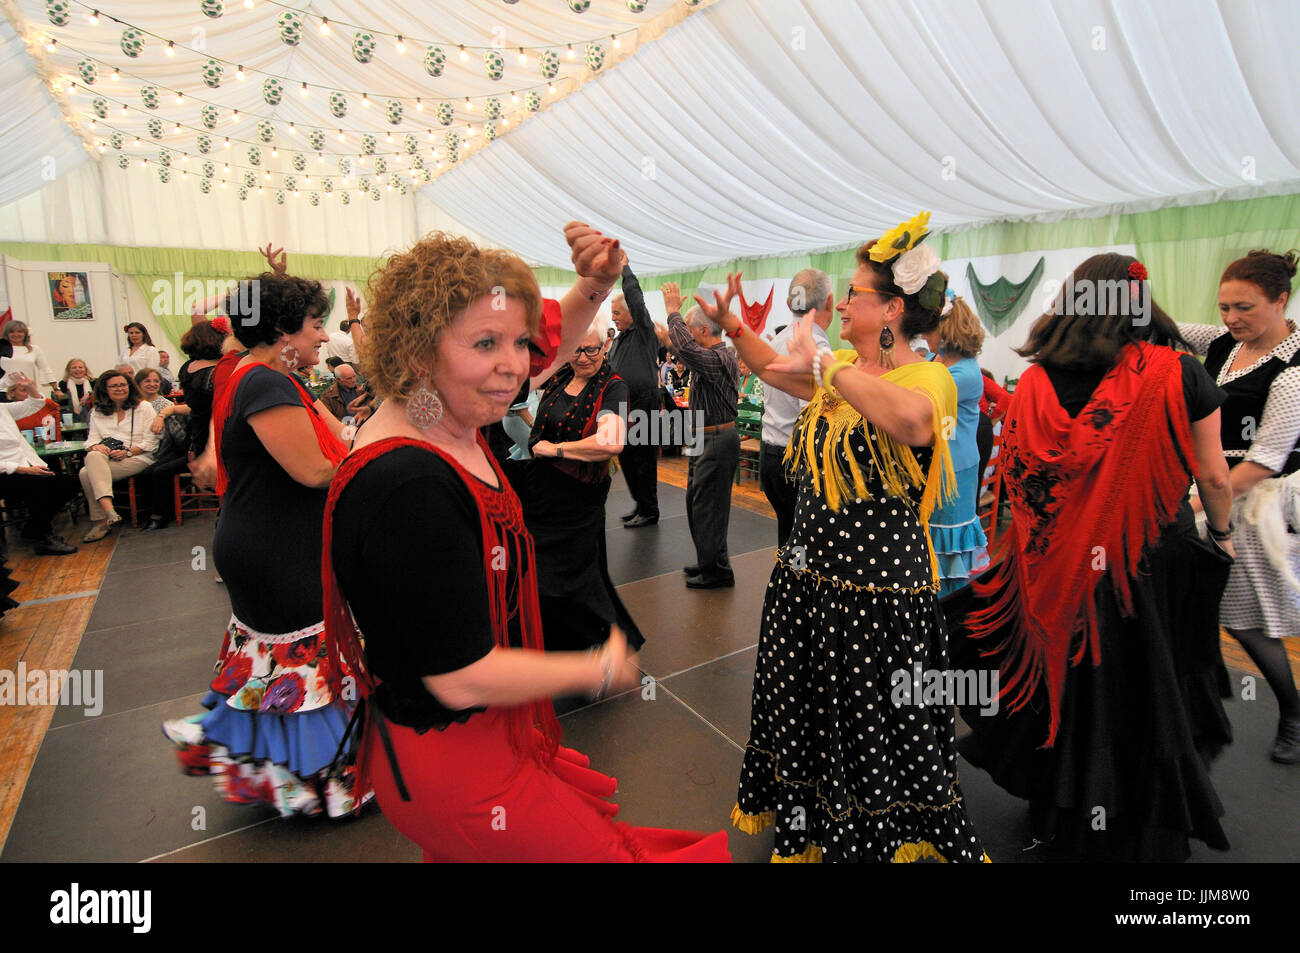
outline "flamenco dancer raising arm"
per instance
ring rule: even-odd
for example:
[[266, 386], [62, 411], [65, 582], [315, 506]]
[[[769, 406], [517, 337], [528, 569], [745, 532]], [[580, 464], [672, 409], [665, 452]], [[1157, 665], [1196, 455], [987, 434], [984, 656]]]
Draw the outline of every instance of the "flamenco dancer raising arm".
[[[812, 315], [804, 317], [790, 343], [790, 356], [781, 359], [763, 339], [745, 330], [739, 316], [730, 311], [731, 300], [739, 293], [742, 274], [729, 274], [726, 292], [716, 292], [713, 306], [697, 296], [696, 300], [707, 316], [721, 324], [747, 365], [765, 382], [801, 399], [812, 399], [819, 384], [835, 380], [834, 389], [871, 423], [907, 446], [926, 446], [934, 440], [933, 406], [926, 395], [882, 379], [881, 375], [893, 367], [922, 361], [911, 349], [892, 347], [903, 318], [903, 300], [874, 288], [878, 277], [865, 263], [854, 274], [848, 295], [836, 306], [841, 315], [841, 336], [858, 351], [855, 362], [836, 361], [828, 350], [819, 355], [812, 333]], [[809, 376], [819, 364], [823, 378], [818, 382]]]

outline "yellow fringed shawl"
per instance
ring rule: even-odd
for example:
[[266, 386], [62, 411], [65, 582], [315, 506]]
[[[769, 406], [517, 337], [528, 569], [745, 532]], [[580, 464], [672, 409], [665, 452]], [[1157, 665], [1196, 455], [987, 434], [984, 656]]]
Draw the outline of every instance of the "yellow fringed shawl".
[[[797, 472], [807, 466], [815, 492], [823, 498], [831, 511], [838, 513], [849, 499], [871, 499], [867, 481], [852, 450], [853, 433], [860, 432], [870, 450], [873, 463], [888, 494], [906, 500], [908, 487], [924, 487], [919, 516], [930, 552], [933, 579], [938, 583], [938, 561], [929, 537], [928, 523], [933, 510], [955, 493], [956, 484], [947, 437], [955, 431], [957, 416], [957, 388], [946, 366], [933, 362], [914, 362], [886, 372], [882, 379], [925, 395], [931, 402], [934, 440], [929, 472], [924, 474], [911, 448], [871, 425], [852, 405], [821, 387], [799, 416], [795, 435], [786, 451], [785, 461]], [[818, 418], [825, 418], [828, 428], [820, 454], [816, 446]], [[858, 356], [854, 349], [836, 351], [835, 359], [855, 362]], [[844, 469], [839, 450], [847, 461], [848, 473]]]

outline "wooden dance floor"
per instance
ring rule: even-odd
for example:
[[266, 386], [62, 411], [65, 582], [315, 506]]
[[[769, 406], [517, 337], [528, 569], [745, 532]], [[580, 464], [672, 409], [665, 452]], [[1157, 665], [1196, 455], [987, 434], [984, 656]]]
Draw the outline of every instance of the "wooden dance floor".
[[[127, 530], [72, 557], [31, 558], [16, 547], [9, 565], [24, 584], [14, 596], [25, 604], [0, 621], [0, 668], [103, 670], [103, 712], [89, 717], [78, 707], [0, 707], [0, 861], [419, 861], [421, 851], [397, 833], [373, 806], [354, 820], [281, 819], [269, 808], [235, 806], [218, 799], [209, 780], [184, 776], [159, 726], [165, 720], [198, 711], [229, 614], [229, 601], [210, 564], [195, 569], [198, 556], [210, 549], [213, 519], [205, 516], [156, 534]], [[733, 508], [729, 542], [738, 585], [732, 590], [687, 591], [680, 568], [693, 560], [678, 461], [665, 461], [660, 487], [661, 519], [657, 526], [626, 532], [617, 517], [632, 507], [620, 476], [608, 505], [607, 535], [611, 574], [647, 638], [641, 666], [654, 680], [653, 697], [637, 691], [568, 712], [561, 718], [566, 742], [591, 756], [594, 767], [619, 779], [620, 818], [634, 824], [702, 830], [728, 829], [736, 861], [766, 862], [773, 835], [746, 836], [728, 826], [745, 741], [761, 604], [773, 561], [775, 526], [751, 480]], [[1227, 704], [1236, 739], [1215, 764], [1212, 776], [1227, 812], [1223, 823], [1233, 850], [1219, 854], [1193, 842], [1193, 862], [1291, 861], [1300, 857], [1300, 835], [1293, 820], [1300, 797], [1300, 768], [1274, 764], [1266, 758], [1276, 726], [1276, 707], [1261, 679], [1258, 701]], [[1028, 850], [1027, 808], [963, 762], [961, 778], [975, 828], [995, 863], [1038, 862], [1040, 852]], [[1237, 685], [1249, 663], [1232, 654], [1227, 658]], [[84, 526], [55, 530], [79, 541]]]

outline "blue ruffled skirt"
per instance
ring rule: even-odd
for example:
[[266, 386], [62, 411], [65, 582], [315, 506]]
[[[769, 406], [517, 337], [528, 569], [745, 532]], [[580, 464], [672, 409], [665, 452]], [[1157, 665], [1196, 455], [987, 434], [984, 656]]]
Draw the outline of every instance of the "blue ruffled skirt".
[[987, 539], [976, 514], [979, 482], [978, 464], [955, 472], [958, 494], [932, 513], [929, 525], [930, 536], [939, 564], [941, 598], [966, 586], [974, 573], [987, 565]]

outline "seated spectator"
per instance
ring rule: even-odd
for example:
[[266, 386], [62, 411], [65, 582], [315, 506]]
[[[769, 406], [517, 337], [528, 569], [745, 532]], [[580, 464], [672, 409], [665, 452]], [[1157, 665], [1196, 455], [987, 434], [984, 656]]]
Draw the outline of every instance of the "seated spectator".
[[93, 394], [94, 378], [85, 361], [79, 358], [73, 358], [66, 363], [63, 384], [63, 405], [78, 423], [87, 423], [93, 404]]
[[[59, 405], [48, 397], [42, 397], [39, 404], [30, 412], [18, 417], [16, 423], [19, 430], [31, 430], [42, 427], [47, 429], [45, 440], [52, 441], [61, 438], [61, 413]], [[35, 383], [22, 374], [15, 375], [11, 374], [5, 379], [13, 381], [5, 393], [10, 401], [27, 401], [33, 394]]]
[[159, 437], [151, 431], [156, 414], [150, 403], [144, 399], [133, 378], [129, 375], [114, 371], [103, 375], [97, 380], [94, 393], [94, 409], [89, 420], [88, 451], [79, 478], [87, 501], [92, 524], [82, 541], [91, 542], [103, 539], [122, 518], [114, 509], [112, 482], [138, 474], [153, 464]]
[[149, 430], [159, 438], [158, 446], [153, 455], [155, 462], [147, 471], [150, 490], [151, 518], [142, 529], [153, 530], [165, 528], [174, 517], [174, 475], [187, 471], [190, 436], [187, 420], [191, 409], [186, 404], [173, 402], [161, 394], [163, 379], [159, 369], [146, 369], [136, 374], [136, 382], [144, 398], [154, 409], [157, 415]]
[[162, 378], [163, 385], [160, 391], [163, 395], [170, 395], [176, 388], [176, 378], [173, 372], [170, 368], [170, 356], [167, 351], [159, 350], [159, 365], [157, 369]]
[[66, 543], [63, 538], [52, 533], [51, 522], [60, 509], [80, 491], [77, 479], [70, 475], [53, 473], [24, 438], [16, 421], [20, 415], [28, 416], [39, 411], [48, 401], [24, 378], [19, 375], [10, 390], [10, 402], [3, 405], [0, 415], [0, 496], [9, 508], [19, 503], [26, 505], [29, 514], [21, 532], [22, 539], [32, 542], [35, 553], [39, 555], [64, 555], [76, 552], [77, 548]]
[[319, 398], [341, 422], [347, 416], [355, 416], [356, 408], [349, 407], [366, 395], [365, 386], [359, 383], [354, 367], [346, 363], [340, 363], [334, 369], [334, 383], [323, 392]]

